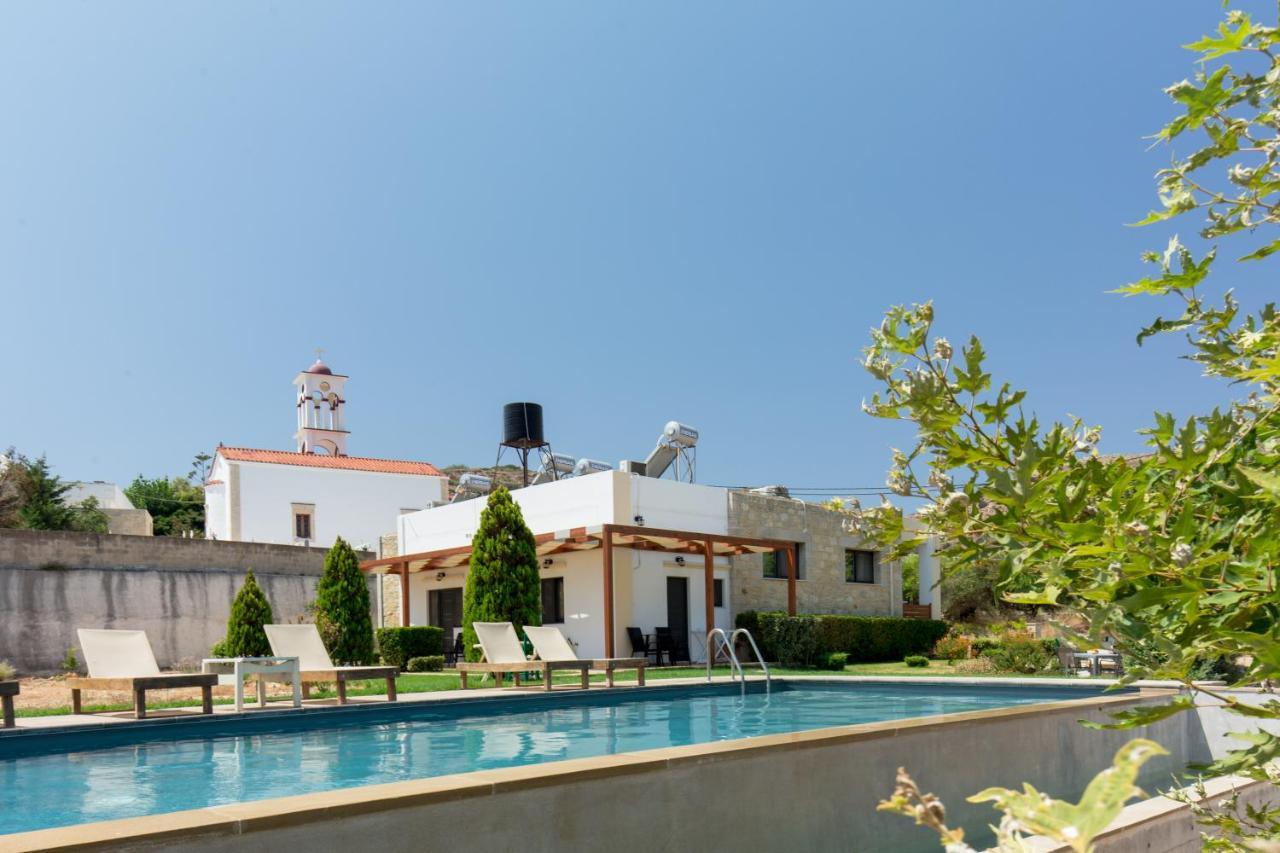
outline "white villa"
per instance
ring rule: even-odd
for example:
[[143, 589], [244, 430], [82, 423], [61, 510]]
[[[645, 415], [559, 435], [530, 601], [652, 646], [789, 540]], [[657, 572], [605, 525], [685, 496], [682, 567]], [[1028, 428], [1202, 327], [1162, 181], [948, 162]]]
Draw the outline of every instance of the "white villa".
[[346, 425], [344, 387], [348, 377], [335, 373], [319, 359], [295, 377], [296, 451], [217, 446], [205, 486], [206, 536], [216, 539], [302, 545], [329, 546], [340, 535], [357, 548], [374, 551], [391, 518], [448, 500], [448, 478], [428, 462], [350, 456], [346, 453], [350, 433]]
[[[689, 660], [704, 659], [708, 626], [730, 629], [736, 614], [747, 609], [902, 616], [901, 578], [897, 567], [844, 529], [840, 514], [787, 497], [692, 484], [620, 471], [606, 471], [515, 490], [512, 494], [535, 538], [542, 568], [543, 623], [558, 625], [583, 657], [627, 656], [633, 652], [628, 627], [650, 635], [659, 626], [669, 628]], [[396, 555], [364, 563], [361, 569], [383, 575], [381, 613], [388, 624], [441, 625], [450, 639], [462, 625], [462, 598], [471, 550], [470, 543], [486, 501], [478, 498], [401, 515], [397, 522]], [[930, 550], [921, 549], [922, 604], [928, 603], [935, 569]]]

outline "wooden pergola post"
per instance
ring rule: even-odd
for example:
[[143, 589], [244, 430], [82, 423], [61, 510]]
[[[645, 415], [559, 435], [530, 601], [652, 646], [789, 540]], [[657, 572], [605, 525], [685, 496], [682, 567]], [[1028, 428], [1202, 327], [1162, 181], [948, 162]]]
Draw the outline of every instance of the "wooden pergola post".
[[409, 576], [408, 568], [409, 564], [407, 560], [399, 564], [401, 608], [401, 625], [405, 627], [410, 626]]
[[797, 591], [796, 584], [798, 572], [796, 545], [791, 544], [785, 550], [788, 565], [787, 584], [787, 607], [789, 616], [795, 616], [797, 612]]
[[614, 618], [613, 585], [613, 552], [612, 529], [607, 525], [603, 527], [602, 535], [603, 579], [605, 643], [605, 657], [614, 657]]
[[[703, 541], [704, 573], [705, 621], [705, 631], [708, 635], [716, 627], [714, 623], [714, 552], [711, 538]], [[710, 643], [706, 651], [710, 654]]]

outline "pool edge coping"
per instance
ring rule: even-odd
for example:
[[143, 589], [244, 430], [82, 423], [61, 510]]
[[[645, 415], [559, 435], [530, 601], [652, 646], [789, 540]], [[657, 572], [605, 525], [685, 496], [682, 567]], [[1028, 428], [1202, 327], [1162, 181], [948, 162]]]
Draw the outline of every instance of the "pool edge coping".
[[775, 751], [839, 745], [960, 724], [983, 725], [1028, 715], [1138, 703], [1178, 692], [1169, 687], [1143, 687], [1134, 692], [1097, 695], [988, 710], [980, 710], [824, 728], [630, 752], [344, 788], [230, 804], [0, 835], [0, 853], [25, 853], [44, 850], [73, 851], [111, 848], [125, 841], [152, 843], [184, 837], [232, 836], [307, 823], [314, 820], [390, 811], [402, 808], [495, 795], [511, 791], [641, 773], [764, 754]]

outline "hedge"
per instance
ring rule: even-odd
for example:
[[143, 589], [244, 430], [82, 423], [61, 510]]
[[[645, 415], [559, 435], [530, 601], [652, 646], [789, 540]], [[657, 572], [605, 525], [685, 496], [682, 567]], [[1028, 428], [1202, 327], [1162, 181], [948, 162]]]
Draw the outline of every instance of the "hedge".
[[928, 654], [948, 628], [942, 620], [921, 620], [900, 618], [835, 615], [800, 616], [791, 617], [779, 612], [744, 611], [737, 616], [735, 626], [749, 629], [760, 644], [766, 659], [793, 666], [810, 666], [822, 660], [830, 653], [841, 652], [847, 654], [849, 663], [902, 661], [908, 655]]
[[411, 626], [409, 627], [386, 627], [377, 629], [375, 633], [378, 645], [384, 664], [403, 668], [411, 658], [443, 655], [443, 628], [435, 626]]

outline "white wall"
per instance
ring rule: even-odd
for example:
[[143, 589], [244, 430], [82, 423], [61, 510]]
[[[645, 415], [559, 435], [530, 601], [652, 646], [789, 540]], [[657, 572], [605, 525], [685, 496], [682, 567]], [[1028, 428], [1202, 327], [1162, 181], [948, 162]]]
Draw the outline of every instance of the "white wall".
[[430, 501], [443, 501], [446, 481], [441, 477], [381, 473], [248, 462], [228, 463], [219, 457], [210, 479], [228, 480], [227, 510], [217, 510], [217, 487], [206, 491], [206, 509], [216, 521], [223, 521], [222, 529], [208, 528], [220, 539], [230, 538], [230, 515], [235, 506], [225, 465], [231, 464], [239, 467], [239, 541], [301, 544], [294, 539], [292, 504], [314, 504], [312, 546], [328, 547], [340, 535], [355, 547], [375, 551], [381, 535], [393, 529], [401, 509], [423, 507]]
[[[537, 534], [612, 523], [632, 526], [636, 515], [642, 516], [646, 527], [724, 534], [728, 527], [726, 490], [615, 472], [604, 472], [512, 491], [531, 531]], [[627, 626], [639, 626], [646, 634], [667, 623], [666, 576], [681, 575], [688, 577], [690, 637], [685, 638], [696, 661], [706, 641], [704, 582], [701, 555], [687, 555], [684, 568], [674, 562], [675, 555], [618, 548], [614, 552], [615, 655], [625, 656], [631, 653], [625, 630]], [[579, 656], [604, 657], [603, 552], [596, 550], [554, 555], [552, 567], [542, 569], [542, 578], [564, 576], [566, 621], [560, 628], [578, 645]], [[480, 498], [402, 516], [398, 525], [401, 555], [469, 545], [486, 501]], [[410, 617], [413, 624], [427, 624], [427, 590], [465, 583], [466, 566], [449, 570], [442, 582], [430, 571], [412, 575]], [[726, 606], [716, 610], [716, 627], [731, 628], [729, 566], [725, 558], [716, 559], [714, 575], [724, 582]]]
[[[615, 486], [619, 477], [630, 476], [619, 472], [602, 472], [512, 491], [512, 496], [521, 509], [527, 526], [536, 534], [618, 522], [630, 524], [632, 519], [616, 519]], [[401, 555], [468, 545], [488, 499], [481, 497], [402, 516], [400, 520], [399, 538]]]

